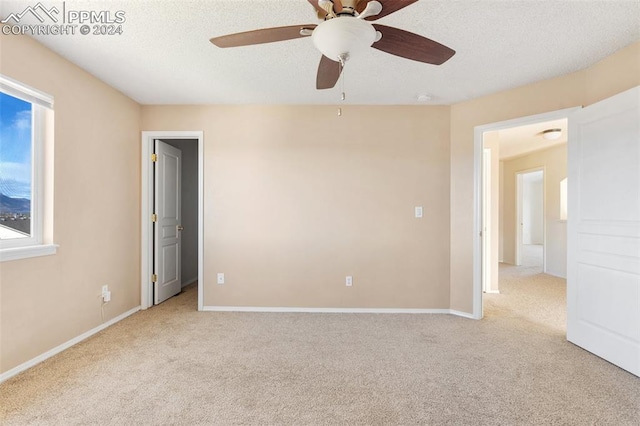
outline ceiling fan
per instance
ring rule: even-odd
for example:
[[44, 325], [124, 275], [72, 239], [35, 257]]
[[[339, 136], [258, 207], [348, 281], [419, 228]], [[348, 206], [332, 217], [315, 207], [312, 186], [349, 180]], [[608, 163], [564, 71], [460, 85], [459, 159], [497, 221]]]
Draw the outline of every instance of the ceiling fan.
[[352, 58], [370, 47], [404, 58], [435, 65], [443, 64], [454, 55], [455, 51], [439, 43], [419, 35], [396, 28], [368, 22], [387, 16], [419, 0], [307, 0], [318, 10], [318, 18], [325, 20], [322, 23], [269, 28], [226, 35], [210, 39], [211, 43], [222, 48], [243, 46], [282, 41], [311, 36], [316, 47], [322, 54], [317, 74], [316, 85], [317, 89], [329, 89], [336, 85], [346, 61]]

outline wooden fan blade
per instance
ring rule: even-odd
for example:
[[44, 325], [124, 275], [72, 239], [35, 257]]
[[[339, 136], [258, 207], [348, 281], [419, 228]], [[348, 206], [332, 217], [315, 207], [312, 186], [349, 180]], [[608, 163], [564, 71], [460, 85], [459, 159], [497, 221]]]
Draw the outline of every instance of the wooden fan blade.
[[[371, 16], [364, 19], [366, 20], [373, 21], [381, 18], [397, 11], [418, 1], [419, 0], [378, 0], [382, 5], [382, 11], [377, 15]], [[360, 0], [356, 7], [357, 12], [360, 13], [365, 9], [369, 0]]]
[[374, 28], [382, 33], [382, 37], [379, 41], [374, 43], [372, 47], [390, 54], [417, 61], [437, 65], [444, 63], [454, 55], [455, 51], [446, 46], [425, 37], [399, 29], [393, 27], [389, 27], [377, 24], [373, 24]]
[[250, 31], [238, 33], [212, 38], [210, 42], [219, 47], [223, 48], [243, 46], [275, 42], [305, 37], [309, 35], [300, 35], [300, 29], [313, 29], [318, 25], [312, 24], [306, 25], [297, 25], [282, 27], [277, 27]]
[[308, 0], [308, 1], [317, 11], [322, 13], [325, 15], [326, 15], [326, 11], [321, 7], [319, 6], [318, 1], [320, 0]]
[[320, 90], [333, 88], [336, 84], [340, 76], [341, 72], [341, 67], [339, 62], [334, 61], [323, 55], [321, 59], [319, 64], [316, 83], [316, 87]]
[[[309, 3], [312, 4], [317, 11], [322, 13], [322, 19], [327, 14], [326, 10], [319, 6], [319, 0], [308, 0]], [[343, 6], [341, 0], [331, 0], [334, 4], [334, 11], [336, 12], [340, 12], [343, 8]]]

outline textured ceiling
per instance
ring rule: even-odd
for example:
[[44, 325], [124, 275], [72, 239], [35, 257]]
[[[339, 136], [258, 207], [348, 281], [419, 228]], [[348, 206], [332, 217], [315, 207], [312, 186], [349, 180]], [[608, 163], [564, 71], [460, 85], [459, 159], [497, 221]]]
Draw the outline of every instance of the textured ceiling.
[[[126, 15], [122, 36], [82, 35], [35, 36], [39, 41], [142, 104], [340, 104], [340, 89], [320, 91], [315, 90], [315, 76], [320, 56], [310, 38], [238, 48], [220, 49], [208, 42], [211, 37], [266, 27], [319, 23], [313, 8], [306, 0], [133, 1], [67, 0], [64, 4], [65, 10], [124, 11]], [[426, 104], [450, 104], [580, 70], [640, 39], [640, 0], [590, 1], [531, 0], [523, 1], [438, 1], [422, 0], [376, 22], [407, 30], [435, 40], [456, 50], [457, 54], [442, 66], [433, 66], [396, 57], [374, 49], [348, 62], [345, 71], [346, 104], [417, 104], [419, 94], [432, 97]], [[3, 0], [0, 4], [0, 16], [18, 12], [37, 2]], [[62, 7], [62, 1], [42, 1], [47, 6]]]

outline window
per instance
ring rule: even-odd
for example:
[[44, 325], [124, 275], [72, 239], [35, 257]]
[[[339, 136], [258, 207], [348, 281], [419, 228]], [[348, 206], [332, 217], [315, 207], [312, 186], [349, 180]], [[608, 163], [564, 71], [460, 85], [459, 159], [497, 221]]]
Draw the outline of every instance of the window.
[[560, 220], [565, 221], [567, 220], [567, 178], [564, 178], [560, 183]]
[[8, 78], [0, 74], [0, 260], [4, 261], [55, 253], [55, 245], [46, 244], [43, 227], [44, 223], [44, 155], [46, 115], [52, 112], [53, 100], [50, 96]]

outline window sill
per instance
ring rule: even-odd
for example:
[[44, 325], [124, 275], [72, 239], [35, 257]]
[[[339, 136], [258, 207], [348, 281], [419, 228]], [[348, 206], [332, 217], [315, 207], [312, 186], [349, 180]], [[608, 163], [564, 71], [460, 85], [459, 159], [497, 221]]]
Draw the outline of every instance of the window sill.
[[42, 245], [23, 247], [0, 249], [0, 262], [16, 260], [35, 257], [51, 255], [56, 254], [57, 249], [59, 246], [55, 244], [49, 244], [45, 245]]

